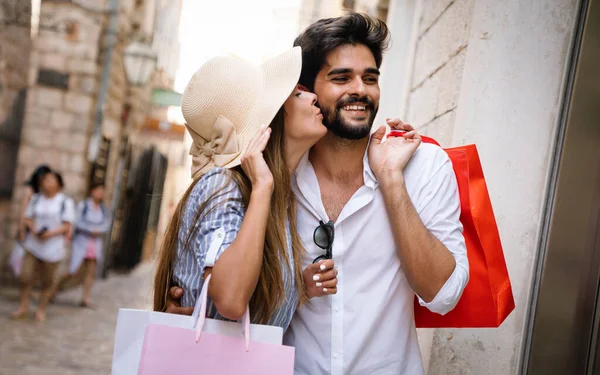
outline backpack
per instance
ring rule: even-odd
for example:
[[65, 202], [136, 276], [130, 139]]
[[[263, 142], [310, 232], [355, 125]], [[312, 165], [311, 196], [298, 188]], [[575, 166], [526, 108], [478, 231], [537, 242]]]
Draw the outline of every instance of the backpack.
[[[87, 222], [86, 217], [89, 210], [89, 203], [87, 198], [84, 202], [84, 207], [82, 213], [82, 218]], [[102, 220], [104, 221], [106, 218], [106, 209], [104, 205], [105, 204], [100, 203], [100, 208], [102, 212]]]
[[[32, 210], [33, 214], [32, 219], [33, 217], [34, 219], [37, 206], [38, 205], [41, 198], [41, 193], [35, 193], [32, 198]], [[65, 195], [63, 193], [63, 199], [61, 203], [60, 215], [62, 219], [62, 217], [65, 211], [66, 207], [66, 202], [69, 198]]]

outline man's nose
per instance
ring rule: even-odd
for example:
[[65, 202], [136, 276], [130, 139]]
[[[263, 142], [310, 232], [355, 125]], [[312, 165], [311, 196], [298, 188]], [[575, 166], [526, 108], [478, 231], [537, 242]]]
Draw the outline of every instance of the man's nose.
[[352, 96], [357, 96], [361, 97], [366, 95], [365, 85], [362, 79], [354, 79], [352, 83], [351, 84], [348, 94]]

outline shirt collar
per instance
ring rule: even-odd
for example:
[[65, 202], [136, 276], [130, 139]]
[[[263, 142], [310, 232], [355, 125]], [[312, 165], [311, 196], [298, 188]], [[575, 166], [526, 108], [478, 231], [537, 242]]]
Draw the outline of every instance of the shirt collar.
[[370, 166], [368, 156], [368, 152], [371, 140], [370, 138], [365, 151], [363, 158], [363, 174], [364, 182], [365, 186], [369, 187], [375, 190], [378, 186], [378, 182], [375, 175]]
[[[376, 190], [379, 185], [375, 175], [370, 166], [368, 156], [368, 151], [370, 143], [369, 139], [363, 158], [363, 177], [365, 186]], [[302, 180], [307, 181], [308, 179], [307, 173], [311, 173], [311, 170], [314, 175], [314, 170], [309, 160], [309, 152], [306, 152], [299, 164], [295, 172], [296, 178]]]

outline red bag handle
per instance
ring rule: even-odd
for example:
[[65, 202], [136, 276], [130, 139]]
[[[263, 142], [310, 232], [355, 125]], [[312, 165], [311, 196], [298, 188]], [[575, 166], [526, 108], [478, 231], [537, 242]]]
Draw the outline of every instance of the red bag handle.
[[[391, 132], [387, 134], [387, 137], [399, 137], [406, 133], [406, 131], [392, 130]], [[439, 143], [437, 141], [432, 138], [425, 136], [421, 136], [422, 142], [434, 144], [441, 147]]]

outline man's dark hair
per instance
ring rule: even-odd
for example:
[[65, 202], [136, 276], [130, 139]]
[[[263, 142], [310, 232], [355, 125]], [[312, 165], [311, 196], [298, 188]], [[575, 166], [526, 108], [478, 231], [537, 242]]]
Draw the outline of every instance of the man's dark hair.
[[328, 54], [340, 46], [350, 44], [355, 45], [362, 44], [371, 49], [378, 69], [381, 65], [384, 51], [388, 48], [390, 40], [390, 34], [386, 24], [382, 21], [366, 15], [355, 12], [351, 12], [343, 16], [335, 18], [322, 19], [314, 23], [295, 39], [294, 46], [302, 47], [302, 70], [299, 83], [313, 91], [316, 77], [325, 64]]

